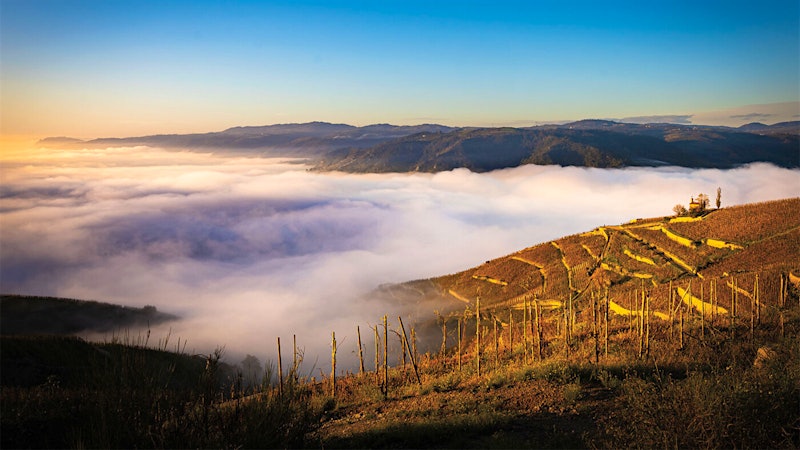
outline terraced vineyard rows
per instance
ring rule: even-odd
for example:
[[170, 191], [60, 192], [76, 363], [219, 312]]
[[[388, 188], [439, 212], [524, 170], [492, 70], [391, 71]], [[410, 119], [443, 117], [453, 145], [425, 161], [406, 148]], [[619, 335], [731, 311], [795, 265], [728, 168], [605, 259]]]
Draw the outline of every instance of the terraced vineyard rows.
[[798, 198], [730, 207], [714, 211], [706, 216], [702, 221], [686, 223], [670, 223], [669, 228], [688, 237], [698, 240], [705, 238], [714, 238], [742, 244], [753, 242], [774, 235], [776, 230], [775, 217], [781, 217], [779, 227], [785, 230], [800, 226], [800, 212]]
[[[758, 266], [761, 298], [777, 298], [781, 283], [791, 270], [800, 271], [800, 198], [715, 210], [703, 217], [677, 220], [671, 217], [638, 220], [616, 226], [608, 226], [527, 248], [516, 253], [490, 261], [471, 270], [433, 280], [443, 292], [452, 291], [472, 305], [480, 294], [482, 307], [501, 315], [513, 312], [515, 321], [523, 321], [523, 302], [537, 300], [548, 303], [542, 318], [554, 334], [584, 330], [592, 310], [590, 298], [608, 295], [611, 315], [618, 314], [630, 326], [641, 313], [643, 291], [654, 317], [675, 324], [680, 301], [688, 308], [686, 321], [697, 320], [696, 315], [713, 311], [712, 317], [724, 316], [735, 308], [740, 319], [749, 315], [751, 299], [744, 291], [752, 293], [756, 274], [750, 269]], [[729, 287], [734, 283], [741, 290], [735, 291]], [[776, 214], [782, 219], [778, 224], [774, 219]], [[748, 245], [757, 240], [759, 245]]]

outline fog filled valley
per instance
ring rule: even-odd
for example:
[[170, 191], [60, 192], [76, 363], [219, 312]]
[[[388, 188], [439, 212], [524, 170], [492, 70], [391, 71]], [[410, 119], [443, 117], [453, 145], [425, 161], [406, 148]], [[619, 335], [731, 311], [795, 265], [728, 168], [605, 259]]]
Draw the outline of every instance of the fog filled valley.
[[[356, 363], [356, 325], [364, 332], [384, 315], [404, 315], [410, 323], [431, 318], [434, 310], [401, 301], [379, 301], [368, 294], [380, 285], [453, 273], [535, 244], [608, 224], [619, 224], [637, 217], [669, 216], [675, 203], [688, 204], [690, 196], [722, 189], [722, 206], [797, 196], [798, 172], [760, 163], [729, 170], [674, 168], [602, 169], [529, 165], [479, 174], [462, 169], [432, 174], [348, 174], [310, 171], [302, 160], [216, 155], [210, 153], [170, 151], [147, 147], [60, 151], [43, 149], [4, 153], [0, 197], [1, 293], [86, 299], [139, 307], [152, 305], [181, 319], [151, 327], [152, 340], [181, 337], [187, 352], [207, 354], [224, 345], [226, 358], [236, 364], [248, 353], [264, 361], [275, 360], [274, 341], [279, 335], [290, 343], [293, 334], [305, 352], [305, 369], [326, 364], [331, 330], [337, 333], [342, 368], [353, 369]], [[107, 334], [85, 336], [91, 339], [112, 339]], [[118, 330], [135, 336], [148, 330]]]

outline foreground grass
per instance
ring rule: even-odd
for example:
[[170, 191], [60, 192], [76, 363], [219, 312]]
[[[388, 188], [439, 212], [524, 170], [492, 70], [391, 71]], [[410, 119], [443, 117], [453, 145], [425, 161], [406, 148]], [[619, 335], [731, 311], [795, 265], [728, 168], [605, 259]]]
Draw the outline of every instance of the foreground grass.
[[595, 361], [593, 340], [577, 337], [568, 352], [554, 343], [543, 361], [522, 362], [518, 352], [497, 360], [487, 353], [480, 376], [465, 355], [461, 371], [452, 357], [422, 359], [420, 384], [409, 367], [391, 369], [385, 396], [372, 373], [339, 378], [336, 397], [330, 397], [328, 379], [316, 384], [306, 383], [290, 374], [282, 392], [266, 384], [256, 393], [241, 388], [241, 379], [225, 370], [218, 353], [201, 357], [117, 344], [91, 344], [72, 338], [3, 338], [0, 414], [0, 446], [8, 448], [466, 448], [800, 448], [800, 321], [797, 314], [788, 314], [783, 335], [766, 325], [750, 338], [742, 329], [735, 340], [728, 331], [708, 329], [704, 339], [689, 338], [683, 350], [666, 338], [653, 341], [649, 354], [637, 358], [636, 343], [620, 330], [610, 355]]
[[[298, 383], [289, 383], [281, 394], [271, 389], [247, 397], [239, 379], [228, 380], [220, 360], [221, 352], [202, 357], [117, 344], [90, 344], [76, 338], [22, 338], [2, 337], [3, 377], [0, 425], [0, 447], [7, 448], [270, 448], [302, 446], [304, 437], [318, 421], [320, 409], [315, 409], [309, 390]], [[34, 380], [45, 376], [44, 382], [32, 386], [19, 382]]]
[[324, 448], [717, 448], [800, 448], [800, 343], [795, 337], [779, 338], [767, 328], [759, 339], [761, 343], [730, 339], [723, 333], [677, 351], [666, 345], [654, 345], [651, 356], [642, 359], [621, 357], [596, 364], [588, 363], [577, 347], [573, 358], [557, 357], [529, 364], [507, 361], [496, 368], [491, 366], [479, 376], [467, 365], [461, 373], [429, 367], [424, 370], [422, 386], [415, 383], [412, 373], [396, 371], [390, 381], [389, 398], [383, 399], [372, 375], [347, 379], [334, 406], [324, 415], [323, 424], [308, 440], [308, 446]]

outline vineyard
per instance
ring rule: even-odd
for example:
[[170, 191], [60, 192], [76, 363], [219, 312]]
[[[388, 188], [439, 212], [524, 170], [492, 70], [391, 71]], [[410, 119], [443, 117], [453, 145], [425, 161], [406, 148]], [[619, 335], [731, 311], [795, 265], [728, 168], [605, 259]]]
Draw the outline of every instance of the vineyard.
[[[631, 292], [641, 291], [643, 280], [646, 295], [653, 297], [651, 306], [669, 310], [669, 297], [693, 284], [698, 293], [702, 284], [707, 291], [712, 282], [721, 287], [736, 280], [752, 286], [754, 274], [759, 273], [763, 298], [777, 298], [781, 279], [800, 264], [800, 198], [713, 210], [704, 217], [678, 221], [671, 218], [637, 220], [623, 225], [603, 227], [592, 232], [570, 236], [522, 250], [506, 257], [496, 259], [470, 270], [430, 280], [441, 292], [454, 291], [474, 302], [479, 296], [484, 309], [507, 308], [527, 295], [531, 299], [560, 300], [567, 303], [570, 297], [574, 298], [573, 308], [581, 314], [586, 310], [590, 295], [624, 298]], [[719, 297], [730, 303], [725, 293], [720, 290]], [[670, 295], [669, 284], [674, 284]]]

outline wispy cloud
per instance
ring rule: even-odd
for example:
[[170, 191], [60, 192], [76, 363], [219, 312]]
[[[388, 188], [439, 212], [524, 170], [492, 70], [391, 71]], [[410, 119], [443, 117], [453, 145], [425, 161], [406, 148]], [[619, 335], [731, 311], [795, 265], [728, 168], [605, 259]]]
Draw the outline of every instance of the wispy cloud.
[[[224, 344], [234, 359], [248, 353], [271, 358], [273, 337], [296, 335], [309, 360], [326, 355], [330, 330], [345, 340], [342, 349], [355, 344], [355, 326], [374, 324], [382, 314], [430, 314], [411, 305], [381, 302], [366, 295], [378, 285], [457, 272], [524, 247], [605, 224], [620, 223], [634, 217], [667, 215], [674, 204], [687, 202], [688, 196], [722, 187], [724, 205], [793, 196], [800, 172], [759, 164], [728, 171], [673, 168], [614, 170], [529, 166], [481, 174], [462, 169], [434, 174], [357, 175], [309, 172], [301, 165], [273, 159], [228, 157], [137, 148], [30, 154], [27, 161], [4, 161], [0, 209], [2, 261], [0, 281], [5, 292], [93, 299], [138, 306], [151, 304], [185, 318], [172, 326], [172, 334], [189, 340], [189, 348], [204, 352]], [[354, 356], [343, 350], [344, 361]]]
[[690, 114], [688, 115], [660, 115], [640, 116], [626, 117], [618, 120], [621, 122], [641, 124], [652, 123], [662, 123], [685, 124], [692, 124], [691, 118], [694, 116]]
[[732, 115], [731, 114], [730, 118], [735, 119], [742, 119], [746, 121], [754, 121], [765, 120], [771, 117], [774, 117], [774, 114], [762, 113], [754, 112], [752, 113]]

